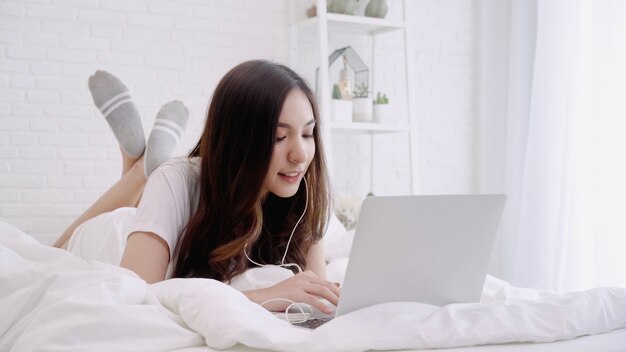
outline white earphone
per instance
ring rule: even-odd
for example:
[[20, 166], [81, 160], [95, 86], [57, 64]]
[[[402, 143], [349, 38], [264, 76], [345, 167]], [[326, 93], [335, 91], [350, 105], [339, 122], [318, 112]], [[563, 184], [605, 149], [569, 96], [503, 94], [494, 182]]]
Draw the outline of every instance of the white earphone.
[[[287, 243], [286, 249], [281, 261], [282, 262], [276, 266], [284, 267], [291, 267], [295, 266], [298, 270], [299, 273], [303, 272], [302, 268], [298, 264], [294, 263], [289, 263], [285, 264], [284, 262], [289, 249], [290, 243], [297, 227], [301, 221], [306, 212], [308, 205], [308, 185], [306, 180], [303, 176], [303, 180], [305, 184], [305, 207], [300, 217], [291, 232], [289, 239]], [[248, 256], [246, 249], [248, 244], [246, 243], [244, 247], [244, 254], [249, 261], [254, 264], [261, 267], [268, 266], [275, 266], [274, 264], [261, 264], [254, 261]]]
[[[303, 305], [302, 303], [295, 302], [289, 299], [283, 298], [274, 298], [264, 301], [259, 305], [263, 306], [268, 303], [278, 301], [285, 301], [290, 303], [285, 310], [283, 319], [292, 324], [297, 323], [301, 323], [307, 321], [311, 313], [309, 312], [304, 312]], [[300, 217], [292, 230], [287, 244], [286, 249], [281, 261], [279, 265], [271, 264], [261, 264], [254, 261], [248, 256], [246, 248], [248, 244], [246, 243], [243, 251], [246, 258], [252, 263], [260, 267], [270, 267], [275, 266], [287, 268], [288, 267], [296, 267], [299, 273], [303, 272], [302, 268], [297, 263], [284, 263], [289, 247], [291, 241], [297, 227], [301, 221], [305, 214], [308, 206], [308, 186], [306, 178], [302, 177], [305, 184], [305, 207]], [[289, 313], [289, 310], [294, 307], [298, 309], [300, 313]], [[311, 311], [310, 307], [308, 305], [304, 305], [304, 307]]]

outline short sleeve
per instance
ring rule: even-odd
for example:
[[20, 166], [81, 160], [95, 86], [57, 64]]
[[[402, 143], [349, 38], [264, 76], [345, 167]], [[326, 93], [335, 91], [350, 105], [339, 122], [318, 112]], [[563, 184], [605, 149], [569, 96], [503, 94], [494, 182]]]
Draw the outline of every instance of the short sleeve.
[[136, 213], [128, 232], [128, 236], [134, 232], [150, 232], [162, 238], [168, 244], [171, 259], [179, 237], [183, 231], [196, 207], [197, 201], [194, 196], [197, 179], [197, 174], [191, 161], [185, 157], [166, 162], [154, 171], [148, 179]]

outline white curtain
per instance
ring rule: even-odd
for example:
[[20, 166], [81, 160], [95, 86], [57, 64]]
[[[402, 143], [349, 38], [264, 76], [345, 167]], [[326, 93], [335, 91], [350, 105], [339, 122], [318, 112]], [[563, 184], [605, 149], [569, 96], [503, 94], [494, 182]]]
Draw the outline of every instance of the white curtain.
[[[509, 198], [491, 271], [519, 286], [541, 286], [563, 291], [579, 290], [599, 286], [626, 286], [626, 0], [511, 0], [503, 3], [496, 0], [483, 0], [481, 4], [481, 103], [481, 171], [483, 192], [505, 192]], [[489, 98], [495, 94], [501, 98], [494, 109]]]

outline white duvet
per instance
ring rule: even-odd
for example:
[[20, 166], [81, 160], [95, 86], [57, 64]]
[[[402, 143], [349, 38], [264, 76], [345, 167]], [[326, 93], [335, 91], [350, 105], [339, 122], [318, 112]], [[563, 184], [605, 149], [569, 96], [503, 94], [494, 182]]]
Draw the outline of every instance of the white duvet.
[[[44, 246], [12, 226], [0, 222], [0, 351], [166, 351], [204, 345], [217, 349], [227, 349], [239, 344], [262, 349], [293, 351], [359, 351], [371, 349], [425, 349], [513, 342], [546, 342], [605, 332], [626, 327], [626, 288], [600, 288], [584, 292], [559, 295], [550, 292], [515, 288], [492, 278], [488, 278], [481, 303], [448, 305], [442, 308], [413, 303], [397, 303], [374, 306], [337, 318], [313, 331], [291, 326], [250, 301], [234, 288], [213, 280], [197, 279], [175, 279], [148, 286], [131, 272], [118, 267], [94, 261], [88, 262], [66, 251]], [[338, 259], [329, 267], [334, 271], [340, 270], [346, 260]]]

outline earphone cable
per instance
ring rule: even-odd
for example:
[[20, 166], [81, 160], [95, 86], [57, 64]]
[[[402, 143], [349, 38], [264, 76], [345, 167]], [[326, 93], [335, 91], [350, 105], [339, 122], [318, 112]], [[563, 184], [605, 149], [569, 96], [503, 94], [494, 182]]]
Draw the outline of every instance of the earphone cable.
[[[297, 227], [301, 221], [305, 214], [308, 206], [308, 185], [306, 179], [306, 177], [302, 177], [305, 185], [305, 207], [303, 211], [303, 212], [293, 228], [288, 241], [287, 244], [285, 252], [281, 261], [281, 265], [285, 265], [284, 262], [289, 249], [290, 243]], [[301, 270], [299, 271], [302, 272], [301, 268], [297, 267]]]

